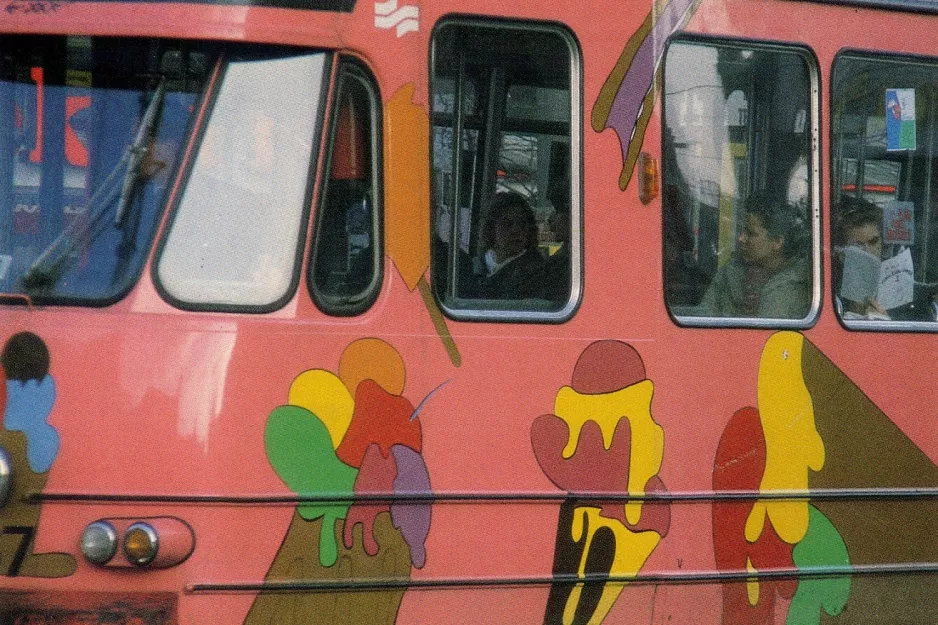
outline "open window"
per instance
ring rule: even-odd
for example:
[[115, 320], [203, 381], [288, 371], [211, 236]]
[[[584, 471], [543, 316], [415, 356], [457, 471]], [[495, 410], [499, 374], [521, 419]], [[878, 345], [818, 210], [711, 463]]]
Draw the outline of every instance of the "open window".
[[814, 60], [806, 50], [789, 46], [683, 38], [670, 43], [664, 65], [664, 99], [663, 184], [665, 297], [669, 311], [681, 325], [772, 327], [805, 327], [815, 317], [820, 301], [818, 252], [819, 244], [817, 182], [814, 176], [817, 166], [817, 81]]
[[578, 47], [568, 31], [553, 25], [449, 18], [434, 30], [431, 65], [433, 232], [432, 278], [435, 291], [446, 313], [456, 318], [559, 321], [568, 317], [575, 308], [580, 293], [579, 68]]
[[833, 68], [832, 93], [831, 193], [833, 293], [839, 315], [847, 327], [887, 330], [913, 329], [934, 331], [938, 329], [938, 207], [934, 202], [938, 191], [938, 164], [935, 159], [938, 142], [938, 71], [935, 60], [848, 52], [837, 57]]
[[310, 283], [315, 303], [328, 314], [351, 315], [362, 312], [373, 303], [379, 292], [383, 258], [380, 215], [380, 152], [378, 140], [380, 133], [379, 97], [376, 84], [360, 64], [349, 59], [342, 61], [339, 68], [330, 142], [322, 200], [318, 212], [311, 267]]

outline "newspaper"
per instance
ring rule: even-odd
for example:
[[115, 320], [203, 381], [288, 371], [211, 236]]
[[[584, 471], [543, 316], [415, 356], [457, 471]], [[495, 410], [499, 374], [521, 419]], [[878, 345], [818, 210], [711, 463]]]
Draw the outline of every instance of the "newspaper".
[[848, 246], [844, 251], [844, 268], [840, 294], [843, 299], [861, 303], [871, 299], [877, 300], [882, 307], [889, 310], [912, 302], [914, 288], [913, 263], [910, 250], [906, 249], [897, 255], [884, 261], [855, 246]]

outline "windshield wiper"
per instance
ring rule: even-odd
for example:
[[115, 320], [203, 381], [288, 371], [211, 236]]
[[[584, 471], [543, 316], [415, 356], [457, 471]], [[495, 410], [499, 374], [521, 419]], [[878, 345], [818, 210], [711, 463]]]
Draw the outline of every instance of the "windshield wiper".
[[[18, 281], [24, 290], [35, 292], [51, 289], [65, 272], [77, 247], [82, 243], [89, 245], [108, 228], [104, 216], [120, 190], [120, 194], [113, 224], [115, 228], [121, 228], [139, 181], [143, 163], [152, 146], [156, 120], [165, 98], [165, 78], [161, 78], [142, 118], [133, 142], [127, 147], [118, 163], [111, 171], [102, 185], [97, 189], [88, 202], [89, 219], [85, 222], [76, 219], [40, 254]], [[116, 184], [118, 174], [125, 168], [122, 186]]]
[[157, 113], [161, 110], [163, 101], [165, 97], [165, 78], [161, 78], [158, 86], [144, 114], [134, 141], [124, 155], [129, 155], [130, 163], [124, 177], [122, 189], [114, 220], [115, 227], [120, 228], [123, 222], [140, 178], [141, 168], [146, 156], [151, 150]]

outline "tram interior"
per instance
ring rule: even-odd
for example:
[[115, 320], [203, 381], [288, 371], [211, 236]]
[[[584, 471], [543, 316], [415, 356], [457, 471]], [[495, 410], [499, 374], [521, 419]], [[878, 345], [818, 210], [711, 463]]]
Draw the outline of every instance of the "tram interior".
[[[569, 297], [570, 261], [572, 209], [570, 120], [571, 56], [567, 43], [553, 32], [476, 28], [462, 26], [441, 28], [434, 42], [432, 88], [434, 238], [433, 280], [440, 298], [450, 306], [472, 308], [528, 308], [544, 310], [560, 307]], [[484, 301], [473, 291], [485, 252], [482, 236], [489, 200], [501, 191], [513, 191], [525, 197], [533, 210], [537, 224], [538, 248], [545, 258], [565, 259], [558, 266], [554, 287], [541, 301]], [[453, 106], [457, 99], [462, 101], [462, 107]]]

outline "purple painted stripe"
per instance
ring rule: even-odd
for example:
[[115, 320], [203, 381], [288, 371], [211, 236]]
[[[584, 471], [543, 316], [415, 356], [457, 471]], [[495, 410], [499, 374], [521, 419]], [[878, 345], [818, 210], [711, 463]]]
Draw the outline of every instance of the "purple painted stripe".
[[667, 38], [681, 26], [696, 0], [671, 0], [660, 13], [634, 56], [618, 90], [609, 114], [607, 126], [613, 128], [619, 136], [622, 149], [623, 160], [627, 159], [629, 145], [633, 137], [644, 98], [652, 87], [656, 70], [661, 58]]

